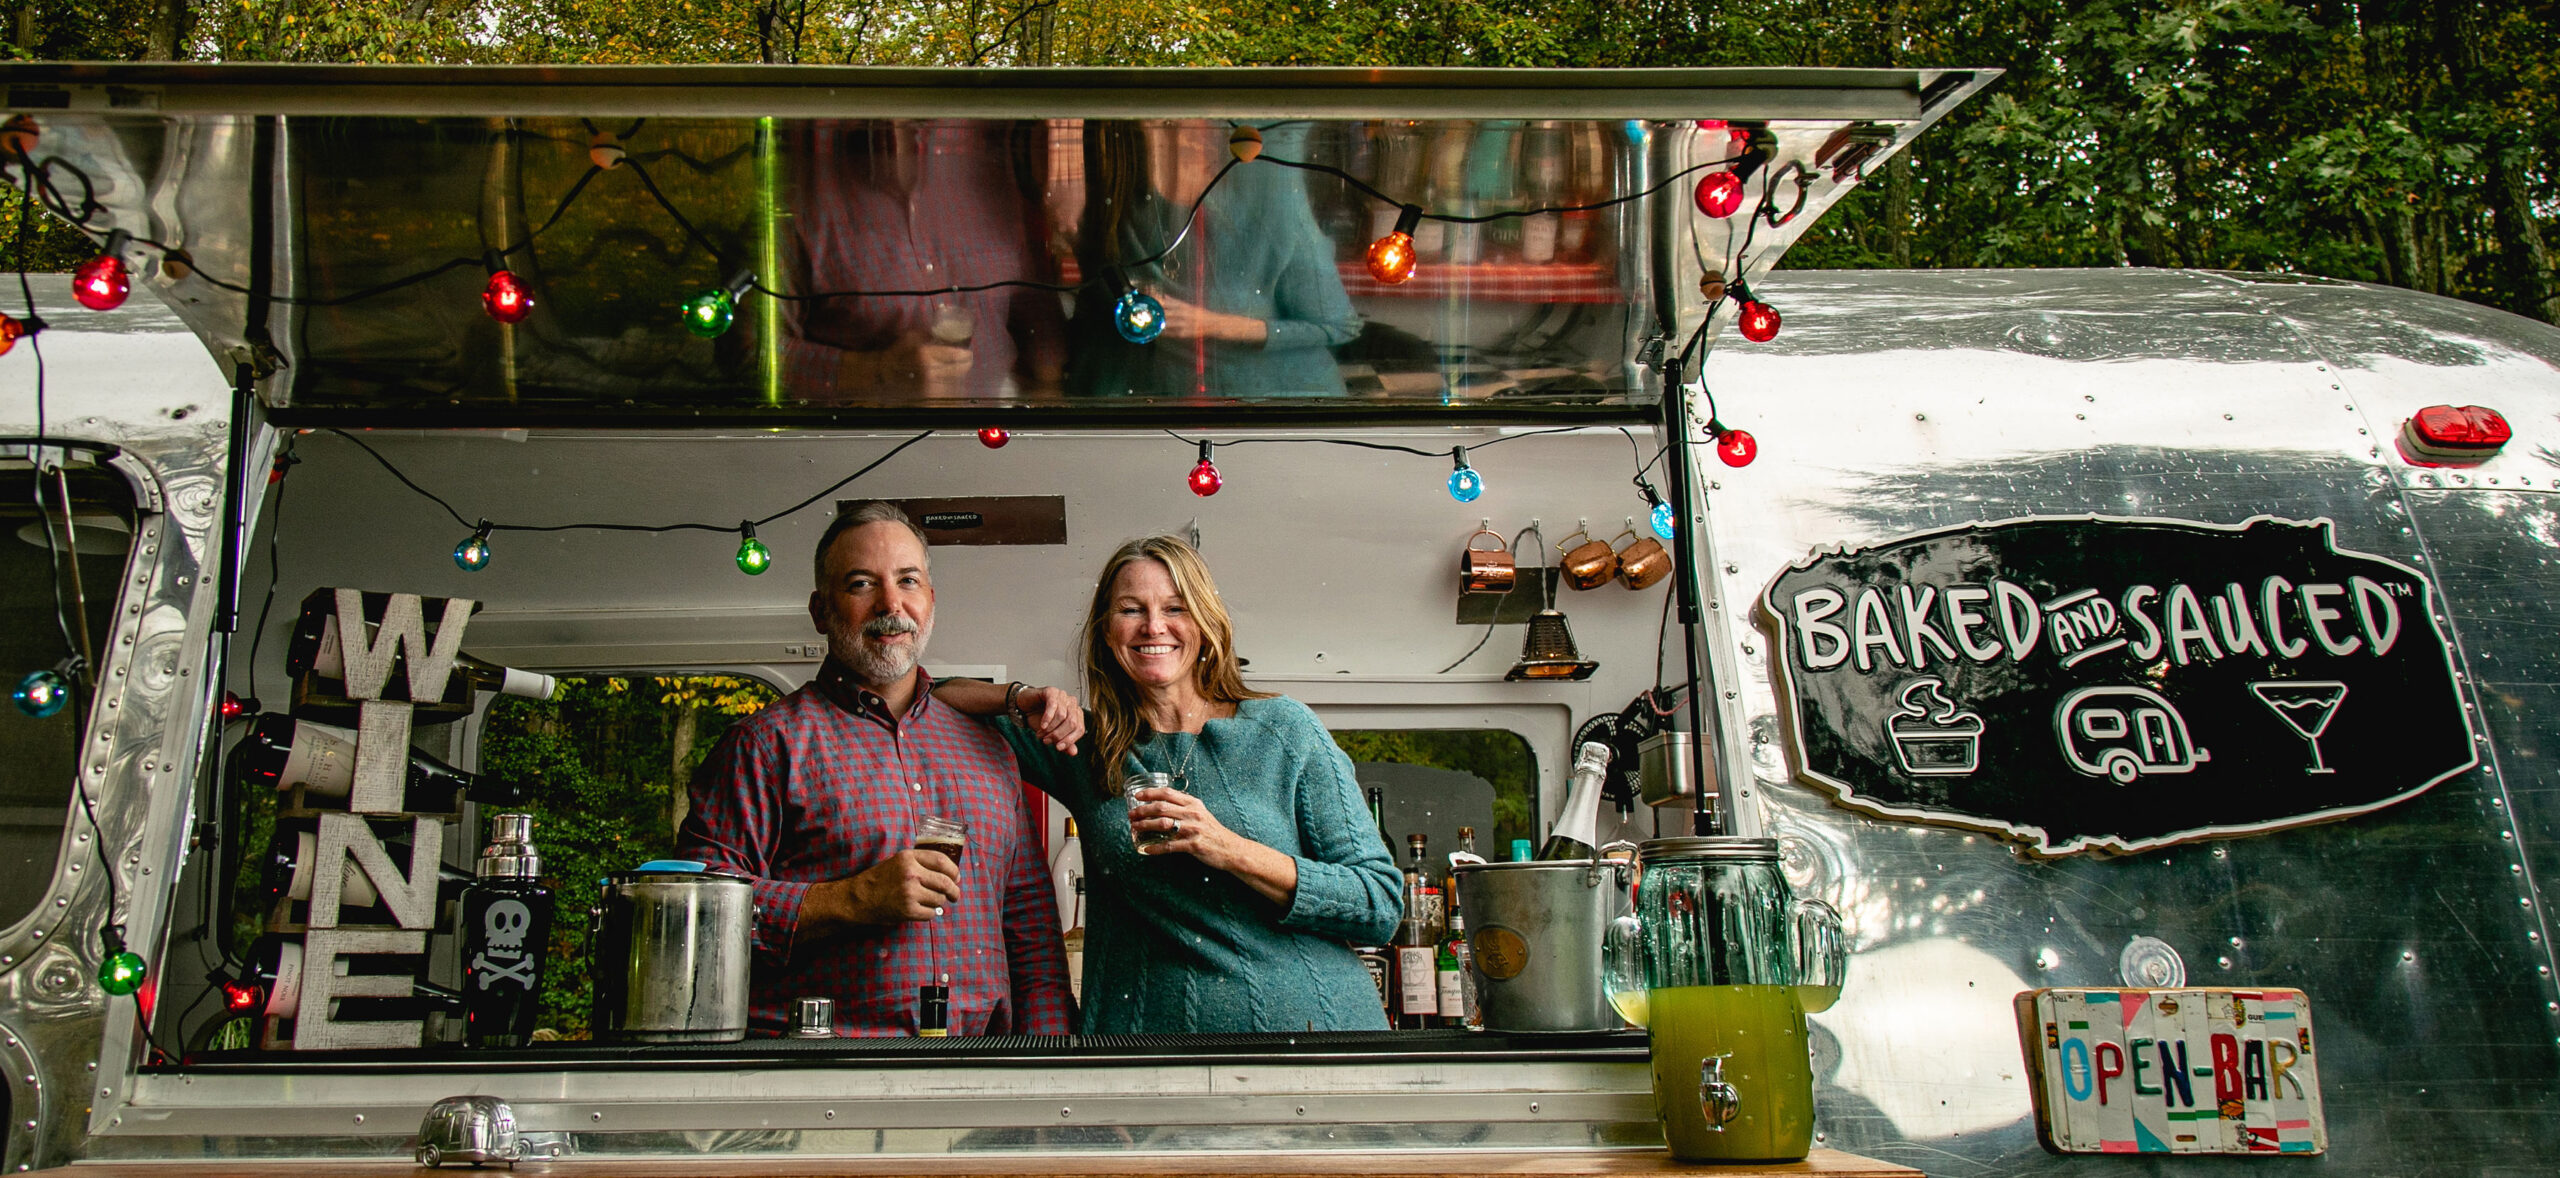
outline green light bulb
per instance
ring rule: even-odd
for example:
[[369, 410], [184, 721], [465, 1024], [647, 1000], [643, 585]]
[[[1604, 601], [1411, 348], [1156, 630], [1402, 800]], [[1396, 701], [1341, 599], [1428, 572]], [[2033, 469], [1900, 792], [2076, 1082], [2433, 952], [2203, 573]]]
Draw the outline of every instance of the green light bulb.
[[760, 575], [772, 565], [772, 556], [768, 547], [759, 539], [750, 534], [742, 540], [735, 557], [739, 570], [748, 575]]
[[101, 988], [109, 994], [119, 997], [132, 995], [141, 987], [147, 974], [147, 967], [143, 957], [129, 950], [121, 950], [106, 957], [99, 968], [98, 979]]
[[727, 289], [711, 288], [697, 293], [681, 305], [681, 315], [685, 327], [692, 335], [707, 339], [722, 335], [733, 325], [736, 315], [736, 301]]

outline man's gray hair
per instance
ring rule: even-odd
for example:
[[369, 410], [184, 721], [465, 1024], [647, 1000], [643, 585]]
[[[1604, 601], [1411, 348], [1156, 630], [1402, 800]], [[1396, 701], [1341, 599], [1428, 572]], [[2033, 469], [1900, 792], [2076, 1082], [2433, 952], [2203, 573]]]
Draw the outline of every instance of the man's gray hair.
[[851, 510], [839, 513], [818, 540], [815, 551], [813, 578], [818, 589], [827, 589], [824, 564], [827, 554], [840, 535], [851, 529], [875, 523], [895, 523], [907, 529], [925, 553], [925, 569], [930, 570], [930, 544], [924, 532], [901, 508], [891, 502], [874, 500], [859, 504]]

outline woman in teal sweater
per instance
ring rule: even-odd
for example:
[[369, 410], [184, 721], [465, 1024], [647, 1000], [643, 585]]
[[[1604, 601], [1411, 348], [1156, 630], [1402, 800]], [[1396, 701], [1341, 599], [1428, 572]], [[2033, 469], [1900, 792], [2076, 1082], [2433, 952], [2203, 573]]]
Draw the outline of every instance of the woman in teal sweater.
[[[1295, 1031], [1385, 1029], [1374, 982], [1348, 946], [1386, 943], [1401, 918], [1400, 876], [1366, 812], [1350, 762], [1310, 710], [1293, 700], [1244, 687], [1228, 616], [1199, 554], [1179, 539], [1153, 536], [1122, 545], [1102, 570], [1084, 631], [1085, 674], [1094, 698], [1089, 720], [1063, 690], [952, 682], [936, 687], [947, 703], [984, 714], [1007, 712], [998, 722], [1029, 781], [1061, 800], [1081, 825], [1088, 883], [1082, 1033]], [[1169, 773], [1175, 787], [1124, 792], [1123, 780], [1138, 773]]]

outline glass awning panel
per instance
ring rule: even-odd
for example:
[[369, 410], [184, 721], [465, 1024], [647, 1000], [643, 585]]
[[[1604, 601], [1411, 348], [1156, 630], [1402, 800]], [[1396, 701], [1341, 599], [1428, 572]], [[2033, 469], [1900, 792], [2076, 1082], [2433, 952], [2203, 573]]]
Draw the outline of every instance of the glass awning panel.
[[7, 66], [10, 105], [40, 132], [31, 154], [62, 210], [119, 253], [227, 361], [250, 365], [268, 405], [286, 419], [453, 425], [540, 421], [867, 420], [1018, 408], [1099, 418], [1219, 409], [1412, 416], [1628, 414], [1654, 404], [1662, 341], [1676, 348], [1710, 308], [1700, 280], [1761, 275], [1830, 205], [1990, 76], [1982, 71], [940, 71], [726, 67], [519, 69]]

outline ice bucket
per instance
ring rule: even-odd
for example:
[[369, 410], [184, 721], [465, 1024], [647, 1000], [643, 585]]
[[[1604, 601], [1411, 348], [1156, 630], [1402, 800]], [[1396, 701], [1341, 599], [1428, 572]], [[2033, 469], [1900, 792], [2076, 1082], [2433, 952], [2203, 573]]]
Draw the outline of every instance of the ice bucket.
[[1492, 1030], [1543, 1032], [1615, 1030], [1623, 1025], [1602, 983], [1602, 944], [1613, 919], [1628, 911], [1629, 864], [1615, 860], [1574, 860], [1465, 864], [1453, 868], [1468, 923], [1468, 942], [1485, 1026]]

